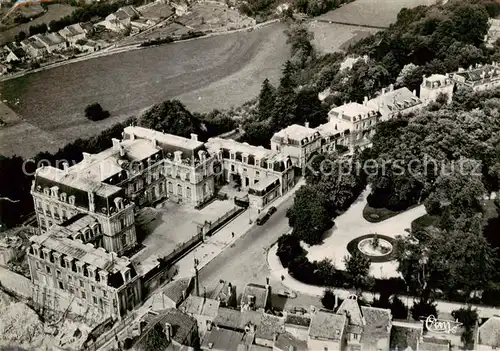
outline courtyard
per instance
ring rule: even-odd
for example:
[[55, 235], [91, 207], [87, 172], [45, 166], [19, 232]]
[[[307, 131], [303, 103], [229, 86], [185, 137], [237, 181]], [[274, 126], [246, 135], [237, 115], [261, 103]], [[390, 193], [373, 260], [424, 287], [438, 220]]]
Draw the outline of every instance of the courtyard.
[[165, 257], [198, 234], [198, 227], [208, 221], [213, 222], [224, 215], [235, 207], [234, 202], [228, 200], [224, 201], [216, 200], [200, 210], [196, 210], [191, 204], [178, 204], [167, 200], [162, 203], [156, 208], [150, 207], [146, 207], [140, 210], [136, 217], [137, 233], [138, 242], [145, 247], [132, 257], [133, 261], [142, 263], [154, 261], [158, 258]]
[[[370, 223], [363, 218], [363, 209], [367, 202], [367, 197], [371, 191], [368, 186], [360, 196], [346, 212], [335, 219], [335, 225], [325, 234], [325, 238], [322, 244], [312, 246], [302, 245], [308, 252], [307, 258], [311, 261], [319, 261], [327, 258], [331, 259], [336, 268], [345, 270], [344, 257], [349, 255], [348, 244], [352, 241], [360, 237], [369, 234], [378, 234], [385, 237], [394, 238], [399, 235], [407, 235], [407, 229], [410, 229], [412, 221], [426, 214], [425, 207], [422, 205], [418, 206], [386, 220], [378, 223]], [[388, 262], [371, 263], [371, 275], [377, 278], [383, 278], [398, 277], [397, 266], [397, 262], [393, 260]]]

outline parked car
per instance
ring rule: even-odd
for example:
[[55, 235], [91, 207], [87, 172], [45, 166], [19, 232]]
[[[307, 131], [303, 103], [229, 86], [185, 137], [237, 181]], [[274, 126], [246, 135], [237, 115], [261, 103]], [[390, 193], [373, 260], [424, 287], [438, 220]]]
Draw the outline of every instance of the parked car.
[[269, 208], [268, 212], [269, 216], [270, 216], [276, 212], [277, 211], [276, 207], [273, 206]]

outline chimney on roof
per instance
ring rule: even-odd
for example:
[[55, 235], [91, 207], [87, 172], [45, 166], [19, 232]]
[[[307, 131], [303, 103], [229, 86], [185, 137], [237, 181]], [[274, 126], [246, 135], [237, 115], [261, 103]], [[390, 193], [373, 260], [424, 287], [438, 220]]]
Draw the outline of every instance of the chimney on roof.
[[191, 133], [191, 140], [198, 141], [198, 135], [194, 133]]
[[307, 120], [305, 123], [305, 127], [308, 128], [309, 128], [309, 123]]
[[166, 322], [165, 323], [165, 331], [166, 341], [169, 342], [171, 341], [172, 337], [172, 325], [170, 323]]
[[116, 138], [112, 138], [113, 149], [116, 151], [120, 151], [120, 141]]
[[384, 88], [382, 88], [381, 93], [381, 95], [385, 95], [386, 91], [386, 89]]
[[152, 145], [155, 147], [157, 146], [157, 142], [156, 137], [153, 137], [151, 140]]
[[366, 106], [367, 106], [368, 101], [368, 97], [366, 96], [364, 96], [364, 97], [363, 105]]
[[82, 152], [83, 157], [83, 161], [87, 161], [91, 159], [91, 154], [90, 154], [86, 152]]
[[394, 86], [395, 85], [391, 84], [389, 86], [389, 91], [393, 91], [394, 90]]
[[229, 296], [232, 295], [232, 285], [230, 282], [228, 283], [227, 292]]
[[182, 151], [175, 151], [174, 154], [174, 161], [177, 162], [181, 162], [182, 156]]
[[135, 135], [133, 131], [128, 135], [130, 136], [130, 140], [135, 140]]
[[415, 97], [416, 95], [416, 90], [415, 88], [412, 92]]
[[95, 193], [92, 191], [88, 191], [88, 196], [89, 208], [89, 212], [95, 212]]
[[63, 163], [63, 169], [66, 175], [67, 174], [68, 174], [69, 167], [69, 163], [65, 161]]

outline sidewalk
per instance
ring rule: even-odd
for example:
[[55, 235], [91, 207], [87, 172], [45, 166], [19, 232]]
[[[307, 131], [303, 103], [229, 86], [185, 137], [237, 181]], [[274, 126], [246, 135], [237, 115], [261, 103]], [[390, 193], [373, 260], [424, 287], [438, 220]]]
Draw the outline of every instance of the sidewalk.
[[[283, 267], [276, 253], [277, 251], [277, 245], [275, 244], [268, 252], [268, 263], [272, 276], [283, 284], [287, 288], [297, 293], [321, 297], [324, 293], [325, 287], [310, 285], [301, 282], [290, 276], [287, 269]], [[453, 311], [466, 306], [465, 304], [438, 300], [436, 302], [438, 311], [444, 313], [450, 313]], [[477, 308], [479, 316], [485, 318], [489, 318], [500, 314], [500, 308], [489, 306], [472, 305], [472, 308]], [[353, 293], [353, 291], [334, 288], [333, 290], [335, 295], [342, 299], [346, 298]], [[402, 302], [409, 307], [413, 304], [414, 296], [398, 295]], [[364, 292], [362, 295], [363, 299], [369, 302], [379, 297], [379, 293], [372, 293]], [[281, 276], [284, 276], [284, 280], [281, 281]]]
[[[257, 210], [253, 208], [249, 208], [243, 212], [230, 222], [216, 232], [211, 237], [207, 237], [203, 243], [191, 251], [185, 256], [174, 264], [177, 266], [178, 272], [176, 279], [190, 276], [194, 274], [194, 258], [199, 260], [198, 270], [200, 270], [219, 255], [223, 251], [255, 226], [255, 221], [258, 215]], [[292, 196], [298, 188], [306, 183], [303, 178], [287, 193], [267, 206], [272, 206], [277, 207]], [[231, 236], [234, 231], [234, 238]], [[268, 211], [266, 207], [263, 211]], [[249, 220], [251, 218], [251, 224]]]

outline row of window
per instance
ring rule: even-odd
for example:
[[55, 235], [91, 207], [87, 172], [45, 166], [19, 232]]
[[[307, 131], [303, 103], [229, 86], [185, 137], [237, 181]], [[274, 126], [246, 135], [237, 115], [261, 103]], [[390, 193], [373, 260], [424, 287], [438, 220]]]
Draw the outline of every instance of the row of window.
[[45, 202], [40, 199], [35, 199], [37, 209], [38, 213], [43, 214], [48, 217], [51, 217], [57, 220], [65, 220], [73, 216], [76, 213], [68, 208], [55, 206], [52, 202], [51, 204]]
[[[69, 198], [66, 193], [62, 192], [64, 193], [59, 194], [59, 187], [55, 186], [51, 188], [45, 187], [43, 190], [44, 195], [49, 196], [50, 196], [63, 202], [67, 202], [71, 205], [75, 205], [75, 196], [70, 194]], [[39, 184], [36, 189], [39, 193], [42, 191], [42, 188]]]
[[[61, 270], [56, 270], [56, 275], [58, 283], [58, 288], [62, 290], [68, 289], [71, 292], [73, 292], [73, 288], [75, 284], [81, 288], [85, 288], [85, 282], [81, 279], [73, 279], [72, 275], [67, 274], [67, 280], [66, 287], [62, 280], [63, 276]], [[36, 269], [41, 272], [44, 265], [45, 269], [45, 273], [51, 275], [52, 275], [52, 270], [50, 266], [40, 264], [40, 262], [36, 262]], [[91, 290], [94, 294], [99, 291], [102, 297], [106, 298], [108, 294], [106, 290], [102, 289], [98, 289], [95, 285], [90, 284]], [[51, 279], [50, 275], [47, 279]]]

